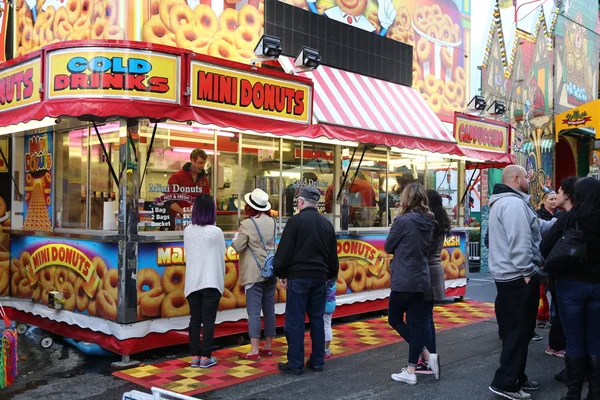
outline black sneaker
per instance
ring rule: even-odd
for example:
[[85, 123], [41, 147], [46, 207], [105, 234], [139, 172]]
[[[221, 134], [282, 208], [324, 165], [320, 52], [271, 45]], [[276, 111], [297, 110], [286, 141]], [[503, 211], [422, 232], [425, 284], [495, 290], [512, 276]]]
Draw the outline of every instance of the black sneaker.
[[415, 374], [426, 375], [433, 375], [434, 373], [425, 362], [424, 362], [422, 358], [419, 358], [419, 360], [415, 370]]
[[537, 321], [537, 327], [540, 328], [545, 329], [547, 326], [547, 322], [545, 321]]
[[538, 334], [534, 331], [531, 338], [531, 341], [541, 341], [543, 338]]
[[306, 363], [306, 367], [316, 372], [321, 372], [323, 371], [323, 367], [317, 367], [313, 364], [311, 360], [309, 359]]
[[532, 397], [531, 395], [521, 390], [514, 392], [512, 392], [501, 390], [490, 385], [489, 390], [491, 391], [497, 395], [509, 399], [531, 399]]
[[522, 390], [530, 392], [530, 391], [534, 391], [539, 390], [540, 386], [538, 382], [530, 380], [527, 380], [523, 386], [522, 385]]
[[564, 382], [566, 381], [565, 376], [565, 371], [564, 369], [559, 373], [554, 375], [555, 380], [560, 382]]
[[304, 371], [303, 370], [303, 369], [298, 370], [294, 369], [289, 366], [289, 363], [279, 363], [278, 368], [281, 372], [285, 374], [298, 375], [302, 375]]

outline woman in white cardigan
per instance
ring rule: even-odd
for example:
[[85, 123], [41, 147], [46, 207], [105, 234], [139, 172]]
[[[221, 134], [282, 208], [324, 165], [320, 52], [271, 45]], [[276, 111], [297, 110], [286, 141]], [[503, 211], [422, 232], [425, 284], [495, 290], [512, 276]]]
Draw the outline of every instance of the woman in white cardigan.
[[[232, 246], [239, 255], [239, 267], [240, 283], [244, 287], [246, 294], [248, 318], [248, 326], [251, 343], [251, 351], [239, 358], [250, 360], [259, 360], [261, 355], [272, 356], [271, 347], [272, 339], [276, 331], [275, 302], [276, 278], [273, 276], [267, 279], [263, 278], [260, 270], [266, 259], [267, 251], [275, 248], [275, 233], [276, 221], [268, 215], [271, 208], [268, 194], [257, 188], [251, 193], [245, 195], [246, 208], [244, 213], [249, 217], [242, 222], [232, 242]], [[259, 345], [261, 334], [261, 309], [264, 317], [265, 345], [263, 350], [259, 350]]]
[[[215, 226], [216, 220], [216, 208], [214, 198], [207, 194], [202, 194], [195, 199], [192, 211], [192, 223], [184, 229], [184, 242], [186, 261], [185, 294], [190, 307], [189, 338], [192, 358], [191, 367], [209, 368], [217, 363], [216, 358], [212, 356], [215, 320], [220, 299], [224, 290], [225, 258], [226, 249], [224, 236], [222, 230]], [[200, 334], [201, 326], [203, 331], [202, 347], [200, 347]]]

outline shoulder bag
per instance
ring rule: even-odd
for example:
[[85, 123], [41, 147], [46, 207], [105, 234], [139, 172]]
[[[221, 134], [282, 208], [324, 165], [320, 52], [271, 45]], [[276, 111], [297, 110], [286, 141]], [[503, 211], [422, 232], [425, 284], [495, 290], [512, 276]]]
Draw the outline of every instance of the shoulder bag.
[[554, 274], [558, 274], [574, 267], [580, 267], [584, 262], [588, 260], [587, 247], [587, 242], [583, 232], [579, 230], [578, 223], [575, 224], [575, 228], [567, 228], [568, 224], [568, 219], [562, 236], [558, 239], [544, 263], [544, 270]]
[[[276, 250], [276, 242], [273, 249], [268, 249], [257, 224], [253, 217], [249, 218], [251, 219], [255, 226], [259, 236], [261, 242], [266, 254], [265, 262], [261, 265], [251, 247], [249, 245], [248, 247], [257, 265], [260, 270], [262, 277], [267, 279], [272, 277], [274, 275], [273, 264], [275, 254]], [[273, 232], [274, 241], [275, 243], [276, 233], [276, 223], [273, 218], [274, 226]]]

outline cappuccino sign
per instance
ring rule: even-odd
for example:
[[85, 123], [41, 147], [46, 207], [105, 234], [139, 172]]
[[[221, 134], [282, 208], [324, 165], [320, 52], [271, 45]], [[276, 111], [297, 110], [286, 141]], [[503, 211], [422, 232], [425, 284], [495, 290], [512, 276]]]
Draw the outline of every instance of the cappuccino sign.
[[456, 112], [454, 126], [454, 135], [457, 142], [460, 146], [489, 151], [507, 153], [510, 129], [510, 126], [501, 122], [478, 117], [466, 116], [468, 115]]

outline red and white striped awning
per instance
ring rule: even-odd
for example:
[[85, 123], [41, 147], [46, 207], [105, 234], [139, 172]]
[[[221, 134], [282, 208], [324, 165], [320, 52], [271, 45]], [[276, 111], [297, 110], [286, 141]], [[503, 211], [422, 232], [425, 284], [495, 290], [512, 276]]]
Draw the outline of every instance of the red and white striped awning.
[[[456, 154], [455, 141], [450, 131], [445, 128], [442, 122], [435, 114], [419, 93], [413, 88], [321, 65], [317, 70], [298, 74], [312, 80], [314, 84], [314, 93], [313, 114], [317, 123], [369, 131], [368, 135], [385, 133], [394, 135], [387, 135], [386, 144], [432, 151]], [[283, 68], [288, 72], [294, 69], [294, 59], [280, 56], [279, 60]], [[354, 135], [358, 132], [353, 130]]]

